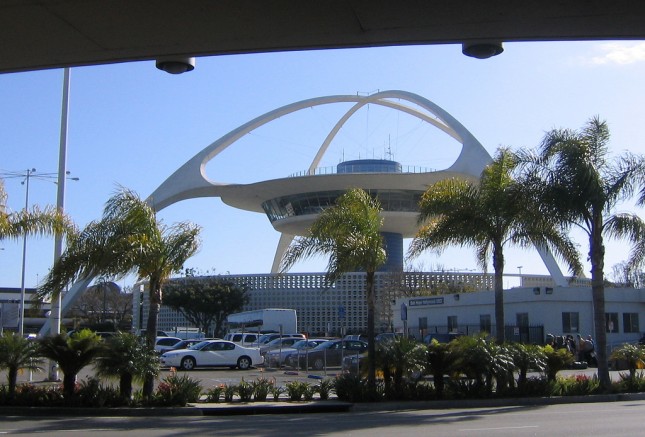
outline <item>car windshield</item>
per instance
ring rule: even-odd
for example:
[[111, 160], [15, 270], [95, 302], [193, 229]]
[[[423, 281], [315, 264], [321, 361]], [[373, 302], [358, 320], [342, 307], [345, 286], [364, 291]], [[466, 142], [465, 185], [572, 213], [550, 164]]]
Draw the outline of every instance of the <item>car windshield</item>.
[[311, 350], [321, 350], [333, 347], [334, 345], [338, 343], [338, 341], [327, 341], [320, 344], [313, 349]]
[[198, 343], [197, 343], [189, 347], [188, 349], [193, 350], [201, 350], [205, 345], [209, 343], [209, 341], [203, 341]]
[[270, 341], [275, 338], [275, 334], [265, 334], [260, 336], [258, 341], [260, 344], [264, 344]]
[[309, 346], [307, 345], [312, 343], [311, 342], [307, 340], [301, 340], [296, 342], [291, 346], [291, 347], [295, 349], [301, 349], [307, 347]]

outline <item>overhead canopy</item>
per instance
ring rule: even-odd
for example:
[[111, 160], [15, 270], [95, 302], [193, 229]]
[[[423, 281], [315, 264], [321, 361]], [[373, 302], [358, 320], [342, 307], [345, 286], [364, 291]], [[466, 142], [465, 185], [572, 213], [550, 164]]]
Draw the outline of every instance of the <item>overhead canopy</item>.
[[263, 0], [0, 0], [0, 72], [8, 72], [153, 59], [169, 55], [199, 56], [325, 48], [388, 46], [393, 45], [458, 43], [482, 40], [521, 41], [635, 39], [645, 39], [645, 2], [630, 0], [577, 0], [555, 1], [479, 0]]

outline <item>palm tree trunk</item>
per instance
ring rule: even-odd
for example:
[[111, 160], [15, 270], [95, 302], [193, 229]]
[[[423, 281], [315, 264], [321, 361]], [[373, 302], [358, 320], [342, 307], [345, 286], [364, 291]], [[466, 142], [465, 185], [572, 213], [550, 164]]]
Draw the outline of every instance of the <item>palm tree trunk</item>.
[[[153, 350], [155, 346], [158, 323], [158, 315], [160, 308], [162, 297], [161, 283], [151, 278], [149, 284], [150, 289], [149, 293], [150, 299], [150, 305], [147, 323], [146, 340], [147, 345], [150, 350]], [[147, 398], [151, 397], [154, 389], [154, 376], [150, 375], [147, 375], [144, 380], [143, 386], [142, 388], [143, 396]]]
[[9, 400], [11, 401], [15, 398], [15, 394], [17, 382], [18, 367], [9, 367], [8, 372], [8, 391], [9, 389], [8, 396]]
[[368, 352], [368, 388], [370, 395], [375, 394], [376, 386], [376, 365], [375, 361], [376, 357], [375, 338], [375, 292], [374, 288], [375, 284], [375, 271], [368, 271], [366, 274], [367, 300], [367, 330]]
[[605, 249], [602, 234], [602, 216], [599, 214], [594, 214], [594, 222], [592, 226], [592, 230], [590, 246], [590, 252], [592, 283], [592, 293], [594, 317], [594, 330], [596, 346], [595, 348], [598, 365], [598, 377], [602, 388], [608, 390], [611, 385], [611, 379], [609, 373], [606, 345], [607, 345], [604, 284], [604, 261]]
[[119, 388], [121, 397], [124, 399], [130, 400], [132, 395], [132, 390], [133, 374], [125, 372], [120, 375]]
[[504, 272], [504, 259], [502, 246], [502, 242], [494, 243], [493, 256], [493, 265], [495, 280], [494, 288], [495, 302], [495, 311], [496, 339], [499, 345], [505, 342], [505, 325], [504, 302], [503, 274]]
[[77, 374], [72, 372], [68, 373], [64, 373], [63, 382], [63, 394], [66, 402], [70, 402], [74, 394], [75, 384], [76, 384]]

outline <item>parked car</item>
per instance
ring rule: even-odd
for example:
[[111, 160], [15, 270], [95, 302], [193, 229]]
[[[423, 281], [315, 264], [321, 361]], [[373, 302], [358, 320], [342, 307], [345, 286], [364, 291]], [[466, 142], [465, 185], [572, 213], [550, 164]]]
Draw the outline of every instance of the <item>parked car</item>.
[[367, 350], [367, 343], [359, 340], [342, 340], [338, 339], [325, 342], [312, 349], [305, 351], [301, 353], [293, 354], [287, 357], [287, 364], [295, 368], [321, 370], [327, 367], [340, 367], [342, 363], [342, 359], [344, 355], [359, 354]]
[[246, 370], [255, 365], [259, 365], [263, 363], [264, 359], [260, 354], [258, 348], [247, 348], [229, 341], [221, 340], [207, 340], [196, 344], [187, 349], [169, 351], [162, 354], [160, 360], [162, 366], [170, 367], [174, 367], [185, 370], [191, 370], [197, 367], [223, 367], [238, 368], [242, 370]]
[[403, 333], [386, 332], [384, 333], [380, 333], [375, 336], [375, 343], [379, 343], [388, 341], [392, 341], [398, 338], [402, 338], [403, 337]]
[[434, 338], [440, 343], [448, 343], [464, 334], [459, 333], [431, 333], [424, 336], [423, 341], [424, 344], [430, 344]]
[[230, 341], [237, 344], [247, 347], [253, 347], [251, 346], [259, 347], [259, 342], [260, 334], [247, 332], [245, 333], [238, 332], [234, 333], [228, 333], [224, 336], [224, 340]]
[[341, 370], [345, 373], [351, 373], [356, 374], [363, 371], [366, 361], [367, 353], [363, 353], [361, 354], [355, 354], [344, 356], [341, 366]]
[[265, 355], [265, 366], [279, 367], [286, 362], [287, 357], [292, 354], [296, 354], [299, 352], [314, 348], [320, 344], [330, 340], [326, 339], [308, 339], [304, 340], [300, 340], [296, 342], [289, 348], [277, 349], [269, 350]]
[[206, 339], [188, 339], [186, 340], [182, 340], [177, 343], [167, 350], [173, 350], [186, 349], [192, 346], [205, 340]]
[[271, 350], [278, 349], [285, 349], [290, 347], [297, 342], [302, 340], [301, 338], [293, 337], [284, 337], [280, 338], [277, 338], [267, 343], [260, 346], [260, 354], [264, 355]]
[[157, 337], [154, 348], [156, 352], [160, 354], [166, 351], [171, 350], [174, 345], [175, 345], [182, 340], [176, 337]]
[[258, 342], [260, 346], [269, 343], [269, 342], [279, 338], [288, 338], [286, 337], [292, 338], [305, 339], [305, 335], [300, 333], [281, 334], [277, 333], [269, 333], [265, 334], [262, 334], [259, 339]]
[[[157, 330], [157, 337], [169, 337], [170, 335], [164, 331], [160, 330]], [[147, 331], [144, 329], [143, 329], [139, 332], [139, 336], [141, 337], [145, 337]]]

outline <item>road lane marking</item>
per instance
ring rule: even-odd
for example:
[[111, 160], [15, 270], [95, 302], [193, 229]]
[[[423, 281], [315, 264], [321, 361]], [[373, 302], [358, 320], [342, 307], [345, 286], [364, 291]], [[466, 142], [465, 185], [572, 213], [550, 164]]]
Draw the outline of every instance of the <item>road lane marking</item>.
[[464, 432], [477, 431], [489, 431], [502, 430], [506, 430], [525, 429], [538, 428], [538, 426], [518, 426], [512, 427], [508, 426], [510, 427], [501, 427], [479, 428], [466, 428], [460, 429], [458, 430]]

